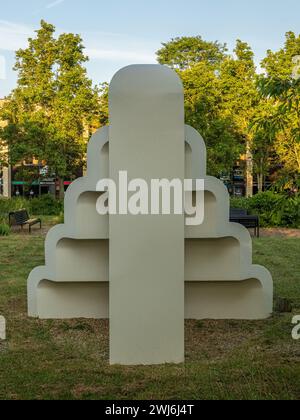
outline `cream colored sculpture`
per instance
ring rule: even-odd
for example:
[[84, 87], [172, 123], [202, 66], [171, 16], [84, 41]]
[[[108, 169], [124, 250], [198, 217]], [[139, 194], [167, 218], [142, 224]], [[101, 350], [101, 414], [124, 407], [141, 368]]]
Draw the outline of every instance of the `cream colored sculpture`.
[[[252, 264], [252, 240], [247, 230], [240, 225], [229, 222], [229, 194], [222, 182], [206, 175], [206, 149], [203, 139], [193, 128], [184, 125], [184, 105], [182, 85], [176, 73], [166, 67], [155, 65], [129, 66], [117, 73], [110, 86], [110, 126], [99, 130], [89, 142], [87, 175], [73, 183], [67, 192], [65, 200], [65, 224], [57, 226], [50, 231], [46, 240], [46, 266], [34, 269], [28, 279], [28, 303], [30, 316], [44, 319], [89, 318], [110, 318], [110, 362], [124, 365], [170, 363], [181, 363], [184, 359], [184, 319], [261, 319], [269, 317], [272, 312], [273, 286], [271, 275], [265, 268]], [[100, 179], [111, 178], [117, 182], [118, 172], [127, 170], [131, 179], [141, 178], [149, 182], [153, 179], [205, 179], [205, 211], [204, 224], [197, 226], [185, 226], [183, 215], [157, 216], [108, 215], [100, 216], [96, 210], [96, 203], [101, 194], [95, 187]]]

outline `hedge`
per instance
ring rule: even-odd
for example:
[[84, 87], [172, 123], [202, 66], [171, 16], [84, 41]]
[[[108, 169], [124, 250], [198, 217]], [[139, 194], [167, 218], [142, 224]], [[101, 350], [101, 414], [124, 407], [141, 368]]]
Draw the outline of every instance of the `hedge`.
[[260, 193], [250, 198], [231, 198], [231, 207], [248, 210], [249, 214], [260, 216], [260, 222], [262, 227], [279, 227], [300, 228], [300, 195], [290, 196], [269, 191], [267, 192]]
[[21, 198], [21, 197], [9, 199], [0, 198], [0, 222], [7, 223], [9, 213], [15, 211], [22, 209], [27, 209], [30, 215], [53, 216], [59, 216], [63, 211], [63, 202], [59, 200], [56, 200], [53, 196], [49, 195], [45, 195], [39, 198], [29, 199]]

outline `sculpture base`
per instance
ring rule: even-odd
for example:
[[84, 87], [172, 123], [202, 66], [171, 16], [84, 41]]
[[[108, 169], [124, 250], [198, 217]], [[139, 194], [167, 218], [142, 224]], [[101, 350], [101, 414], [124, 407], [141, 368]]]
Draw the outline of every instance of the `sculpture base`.
[[[185, 319], [201, 320], [206, 319], [216, 319], [256, 320], [268, 318], [272, 312], [266, 312], [266, 296], [260, 282], [256, 279], [248, 279], [244, 281], [208, 282], [185, 282]], [[74, 319], [78, 318], [95, 319], [109, 319], [109, 283], [88, 283], [68, 282], [63, 283], [44, 280], [39, 283], [36, 290], [37, 308], [37, 313], [31, 315], [43, 319]]]

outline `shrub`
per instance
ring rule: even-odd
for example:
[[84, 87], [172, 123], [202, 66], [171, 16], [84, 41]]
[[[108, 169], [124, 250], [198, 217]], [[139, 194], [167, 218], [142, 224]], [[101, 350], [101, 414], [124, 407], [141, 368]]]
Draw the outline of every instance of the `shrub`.
[[62, 211], [57, 218], [57, 223], [60, 224], [64, 224], [65, 219], [64, 214]]
[[21, 198], [21, 197], [9, 199], [0, 198], [0, 220], [2, 219], [7, 222], [9, 213], [15, 211], [22, 209], [27, 209], [31, 215], [52, 216], [59, 216], [63, 211], [63, 202], [59, 200], [56, 200], [53, 196], [49, 195], [45, 195], [39, 198], [30, 199]]
[[5, 224], [6, 223], [1, 223], [0, 226], [0, 236], [8, 236], [10, 233], [10, 229], [9, 225]]
[[283, 194], [279, 194], [269, 191], [268, 192], [260, 193], [250, 198], [231, 198], [231, 207], [236, 208], [241, 208], [247, 210], [251, 214], [260, 216], [260, 222], [263, 227], [283, 227], [300, 228], [300, 196], [289, 197]]
[[48, 194], [43, 196], [39, 198], [35, 198], [31, 200], [29, 200], [30, 210], [31, 208], [31, 213], [35, 215], [40, 215], [59, 216], [63, 211], [63, 202], [60, 200], [56, 200], [52, 195]]
[[25, 199], [20, 197], [21, 198], [14, 198], [10, 199], [0, 198], [0, 217], [7, 217], [10, 212], [16, 211], [24, 208], [28, 208], [28, 200]]
[[250, 211], [250, 203], [249, 199], [248, 199], [244, 197], [232, 197], [231, 200], [231, 207], [235, 209], [243, 209], [249, 211]]

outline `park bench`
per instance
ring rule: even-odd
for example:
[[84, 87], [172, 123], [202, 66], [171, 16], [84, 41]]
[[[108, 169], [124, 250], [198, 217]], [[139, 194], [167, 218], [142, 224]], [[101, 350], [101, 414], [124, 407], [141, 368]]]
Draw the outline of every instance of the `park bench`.
[[247, 211], [243, 209], [230, 209], [230, 222], [238, 223], [242, 225], [248, 229], [254, 229], [255, 233], [255, 234], [258, 238], [260, 235], [260, 228], [259, 217], [254, 215], [249, 215]]
[[31, 229], [33, 225], [39, 224], [40, 226], [40, 230], [42, 227], [42, 223], [41, 219], [36, 218], [34, 219], [30, 219], [29, 215], [26, 209], [25, 209], [20, 210], [15, 212], [11, 212], [9, 215], [9, 225], [11, 226], [14, 224], [21, 227], [23, 230], [24, 226], [28, 225], [29, 229], [29, 233], [31, 233]]

